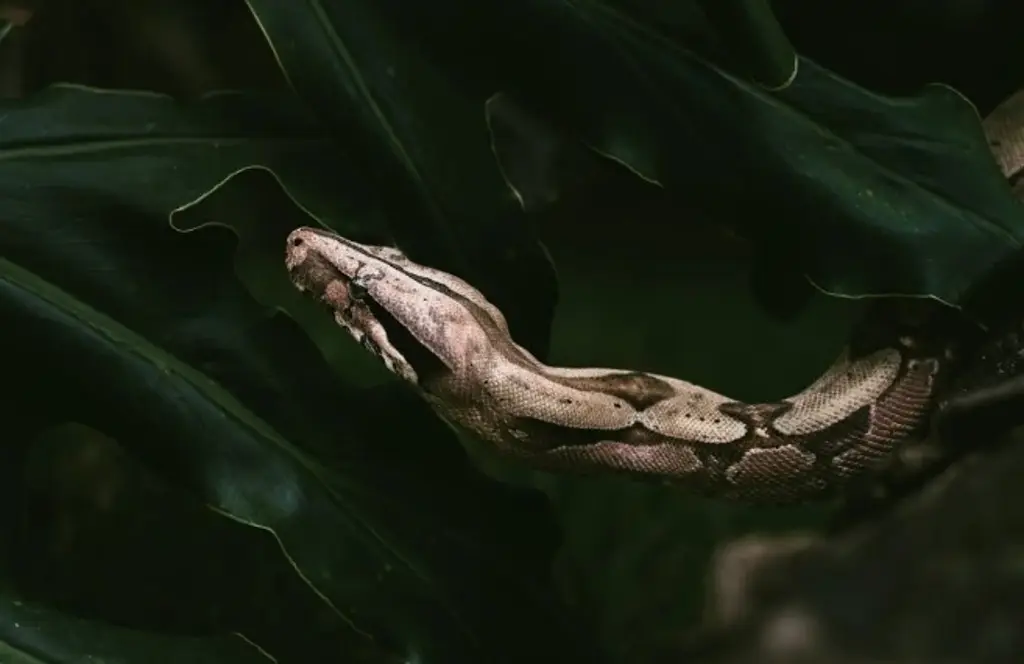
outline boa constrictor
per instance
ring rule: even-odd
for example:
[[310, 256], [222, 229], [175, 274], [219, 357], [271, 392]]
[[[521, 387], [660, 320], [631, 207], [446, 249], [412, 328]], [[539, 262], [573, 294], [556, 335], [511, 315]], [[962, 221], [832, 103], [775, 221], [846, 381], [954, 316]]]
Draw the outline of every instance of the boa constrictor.
[[[848, 349], [817, 381], [796, 395], [772, 403], [746, 404], [683, 380], [639, 371], [549, 367], [512, 340], [503, 314], [474, 287], [454, 275], [413, 262], [398, 249], [360, 244], [321, 229], [299, 228], [287, 238], [286, 265], [293, 283], [328, 306], [339, 324], [395, 374], [415, 386], [441, 418], [537, 468], [570, 472], [617, 471], [680, 483], [717, 496], [746, 500], [785, 501], [819, 496], [884, 463], [901, 444], [924, 431], [955, 343], [932, 319], [938, 307], [916, 311], [913, 302], [879, 303], [853, 334]], [[1020, 123], [985, 125], [1004, 171], [1009, 176], [1023, 169], [1024, 155], [1013, 156], [1008, 146], [1020, 145]]]

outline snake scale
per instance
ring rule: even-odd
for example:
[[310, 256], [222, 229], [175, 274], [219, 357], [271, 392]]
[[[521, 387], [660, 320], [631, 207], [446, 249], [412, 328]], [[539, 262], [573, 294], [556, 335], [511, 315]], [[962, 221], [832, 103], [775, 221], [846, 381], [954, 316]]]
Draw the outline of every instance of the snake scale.
[[[292, 231], [286, 242], [286, 267], [295, 286], [329, 307], [337, 323], [398, 376], [414, 386], [442, 419], [492, 445], [500, 452], [539, 469], [566, 472], [616, 471], [683, 485], [714, 496], [751, 501], [786, 502], [826, 495], [849, 480], [879, 468], [902, 443], [925, 432], [954, 349], [950, 335], [929, 321], [936, 307], [880, 301], [853, 331], [849, 345], [827, 371], [800, 393], [771, 403], [743, 403], [683, 380], [641, 371], [547, 366], [513, 341], [503, 315], [480, 291], [456, 276], [412, 261], [397, 249], [357, 243], [322, 229], [304, 227]], [[1019, 193], [1024, 183], [1024, 94], [1016, 95], [993, 112], [983, 124], [998, 163]]]

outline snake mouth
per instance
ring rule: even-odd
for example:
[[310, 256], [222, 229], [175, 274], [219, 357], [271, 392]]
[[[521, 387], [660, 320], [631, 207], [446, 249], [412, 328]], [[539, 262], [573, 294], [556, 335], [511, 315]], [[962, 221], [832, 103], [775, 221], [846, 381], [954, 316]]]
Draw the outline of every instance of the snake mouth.
[[[410, 382], [418, 383], [421, 376], [431, 376], [446, 369], [446, 365], [408, 328], [418, 322], [413, 315], [412, 322], [399, 318], [410, 315], [400, 306], [393, 312], [386, 304], [391, 294], [386, 279], [387, 271], [409, 277], [398, 263], [404, 260], [404, 254], [384, 247], [362, 247], [314, 229], [300, 228], [288, 235], [285, 250], [285, 264], [290, 281], [297, 289], [326, 307], [333, 315], [335, 322], [349, 333], [355, 341], [382, 360], [388, 369]], [[428, 288], [421, 279], [410, 277], [421, 288]]]
[[310, 294], [318, 301], [340, 312], [349, 307], [351, 298], [347, 297], [350, 279], [320, 253], [306, 246], [299, 238], [295, 239], [289, 238], [286, 254], [286, 266], [289, 278], [293, 285], [301, 292]]
[[365, 288], [354, 279], [343, 273], [323, 255], [305, 245], [301, 238], [293, 235], [287, 242], [286, 263], [289, 279], [298, 290], [310, 296], [334, 314], [336, 319], [366, 350], [379, 357], [385, 357], [386, 353], [367, 331], [382, 312], [375, 312], [369, 305], [370, 301], [365, 296]]

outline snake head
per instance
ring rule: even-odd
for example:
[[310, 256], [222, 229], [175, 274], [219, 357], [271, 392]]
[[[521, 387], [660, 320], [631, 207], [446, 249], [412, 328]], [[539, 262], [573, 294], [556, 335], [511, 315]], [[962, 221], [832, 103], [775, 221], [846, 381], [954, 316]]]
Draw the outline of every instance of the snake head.
[[439, 373], [463, 374], [488, 361], [492, 346], [490, 339], [508, 331], [503, 316], [480, 292], [458, 277], [414, 262], [397, 248], [360, 244], [322, 229], [302, 227], [289, 234], [286, 243], [286, 265], [291, 281], [300, 291], [308, 293], [331, 310], [337, 323], [369, 351], [378, 357], [392, 373], [420, 387]]

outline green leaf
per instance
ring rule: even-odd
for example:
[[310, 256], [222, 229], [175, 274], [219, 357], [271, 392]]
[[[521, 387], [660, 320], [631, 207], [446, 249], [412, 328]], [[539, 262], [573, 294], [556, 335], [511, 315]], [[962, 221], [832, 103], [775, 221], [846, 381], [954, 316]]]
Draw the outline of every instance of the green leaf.
[[[146, 323], [157, 340], [194, 333], [180, 328], [191, 311], [214, 305], [219, 294], [203, 288], [212, 275], [193, 273], [180, 267], [196, 260], [194, 243], [167, 228], [167, 214], [187, 208], [236, 175], [260, 173], [272, 183], [256, 181], [234, 190], [240, 198], [219, 209], [202, 208], [203, 218], [182, 216], [182, 229], [191, 230], [208, 223], [221, 226], [218, 243], [198, 249], [209, 260], [234, 240], [224, 228], [233, 227], [244, 243], [242, 257], [255, 261], [270, 290], [253, 289], [269, 299], [284, 292], [298, 299], [280, 266], [283, 239], [291, 228], [310, 221], [286, 196], [267, 196], [282, 184], [305, 211], [347, 232], [371, 232], [382, 238], [380, 215], [372, 189], [335, 143], [297, 104], [276, 102], [256, 95], [228, 92], [211, 95], [199, 103], [183, 104], [161, 94], [118, 92], [60, 84], [22, 100], [4, 101], [0, 106], [4, 119], [0, 143], [0, 187], [9, 210], [0, 231], [3, 255], [54, 280], [132, 326]], [[377, 368], [364, 354], [320, 336], [323, 350], [335, 363], [365, 371]], [[176, 311], [161, 311], [165, 301], [181, 289], [191, 289], [195, 301]], [[231, 278], [229, 262], [221, 263], [216, 279]], [[170, 315], [161, 328], [151, 324], [161, 312]], [[337, 195], [338, 180], [351, 184], [345, 195]], [[111, 270], [125, 269], [132, 277], [119, 279]], [[237, 214], [239, 204], [249, 207]]]
[[0, 598], [0, 660], [7, 664], [76, 664], [86, 661], [122, 664], [177, 664], [184, 662], [199, 664], [273, 664], [276, 660], [239, 635], [227, 635], [219, 637], [191, 637], [141, 632], [67, 616], [42, 606], [5, 596]]
[[[538, 0], [515, 4], [456, 0], [417, 6], [383, 0], [374, 6], [420, 47], [424, 60], [440, 63], [454, 80], [504, 90], [568, 128], [601, 153], [609, 155], [722, 223], [737, 226], [784, 267], [801, 271], [824, 291], [850, 297], [878, 294], [931, 295], [955, 305], [989, 270], [1019, 250], [1024, 234], [1024, 215], [991, 158], [974, 107], [952, 89], [933, 85], [911, 99], [876, 95], [802, 58], [793, 84], [775, 94], [733, 76], [663, 36], [654, 27], [626, 14], [617, 2], [596, 0], [568, 3]], [[639, 228], [627, 238], [630, 242], [646, 242]]]
[[[404, 508], [354, 476], [339, 476], [300, 453], [269, 426], [211, 380], [99, 313], [6, 261], [0, 265], [0, 310], [5, 327], [17, 326], [2, 359], [5, 366], [20, 364], [29, 370], [8, 373], [24, 390], [20, 398], [34, 404], [46, 399], [54, 418], [72, 417], [110, 433], [118, 439], [141, 441], [132, 451], [227, 515], [274, 533], [303, 577], [357, 630], [406, 638], [405, 648], [432, 656], [466, 656], [481, 646], [481, 614], [470, 613], [458, 596], [467, 591], [451, 586], [465, 584], [464, 568], [454, 567], [450, 536], [419, 512], [415, 522], [401, 514]], [[485, 597], [500, 590], [491, 586]], [[503, 616], [509, 607], [497, 607]]]
[[698, 0], [699, 5], [712, 21], [730, 61], [738, 64], [740, 74], [744, 74], [749, 80], [770, 89], [780, 89], [791, 83], [798, 70], [798, 56], [773, 14], [768, 0]]
[[371, 0], [300, 0], [286, 3], [264, 0], [247, 0], [293, 86], [369, 168], [379, 187], [389, 193], [380, 200], [397, 241], [414, 257], [467, 278], [483, 290], [504, 311], [520, 343], [543, 356], [555, 294], [554, 276], [547, 258], [527, 226], [521, 207], [504, 181], [493, 156], [485, 118], [484, 103], [494, 90], [468, 88], [423, 56], [419, 46], [386, 13], [391, 9]]
[[[169, 211], [196, 201], [217, 184], [246, 169], [260, 168], [272, 170], [309, 212], [345, 229], [374, 225], [376, 210], [371, 193], [361, 188], [360, 172], [325, 132], [298, 104], [288, 101], [282, 103], [253, 93], [223, 92], [211, 94], [198, 103], [184, 104], [158, 93], [113, 91], [61, 84], [25, 98], [2, 101], [3, 131], [0, 135], [0, 168], [7, 169], [11, 177], [1, 181], [18, 213], [5, 227], [43, 209], [73, 208], [80, 200], [64, 201], [58, 194], [98, 201], [108, 198], [127, 209]], [[341, 198], [331, 195], [339, 179], [353, 183], [353, 194]], [[39, 181], [30, 188], [23, 183]]]
[[561, 15], [561, 29], [579, 55], [558, 72], [564, 77], [585, 63], [606, 73], [603, 83], [558, 96], [560, 116], [576, 122], [586, 140], [681, 195], [697, 197], [713, 208], [743, 193], [735, 208], [747, 233], [771, 249], [795, 256], [812, 280], [824, 290], [842, 295], [887, 294], [932, 295], [954, 304], [997, 263], [1019, 250], [1024, 233], [1024, 215], [991, 158], [976, 112], [964, 98], [949, 88], [932, 86], [913, 99], [890, 98], [868, 92], [803, 58], [794, 83], [774, 95], [738, 80], [599, 2], [587, 2]]
[[[344, 652], [368, 663], [383, 660], [369, 656], [375, 647], [342, 623], [298, 575], [281, 553], [279, 543], [268, 533], [222, 516], [177, 487], [170, 486], [127, 450], [137, 447], [130, 440], [123, 445], [96, 430], [71, 422], [44, 430], [30, 439], [23, 463], [7, 463], [4, 487], [20, 518], [0, 520], [11, 555], [5, 575], [22, 596], [64, 612], [139, 631], [192, 636], [237, 633], [254, 636], [260, 647], [280, 663], [316, 661], [329, 652]], [[27, 408], [5, 413], [5, 429], [23, 419]]]
[[[336, 219], [376, 195], [358, 180], [320, 189], [320, 169], [331, 165], [333, 144], [313, 137], [316, 126], [286, 120], [288, 104], [261, 109], [245, 95], [219, 95], [194, 106], [181, 106], [167, 98], [63, 88], [26, 101], [9, 103], [7, 147], [0, 141], [0, 183], [10, 208], [0, 211], [0, 324], [9, 332], [0, 361], [19, 391], [11, 408], [38, 413], [42, 425], [75, 420], [112, 436], [172, 483], [190, 490], [220, 512], [274, 536], [293, 568], [356, 633], [373, 636], [384, 649], [423, 661], [520, 661], [534, 652], [531, 642], [508, 643], [508, 631], [534, 634], [548, 642], [550, 652], [571, 658], [587, 645], [575, 639], [548, 585], [551, 533], [543, 506], [487, 482], [471, 468], [453, 435], [412, 395], [385, 390], [354, 390], [332, 373], [309, 339], [295, 323], [252, 300], [231, 266], [237, 240], [276, 236], [274, 255], [262, 259], [263, 270], [280, 274], [283, 234], [306, 218], [298, 208], [263, 210], [266, 180], [249, 180], [244, 196], [225, 201], [212, 194], [188, 212], [215, 221], [196, 233], [175, 232], [166, 216], [248, 164], [270, 166], [292, 194], [323, 218]], [[28, 120], [48, 116], [53, 122], [37, 126]], [[284, 215], [267, 221], [260, 212]]]
[[608, 0], [608, 4], [637, 21], [656, 28], [660, 33], [720, 66], [750, 81], [771, 89], [778, 89], [788, 84], [797, 72], [797, 54], [775, 17], [768, 0], [683, 0], [667, 3], [656, 0]]

